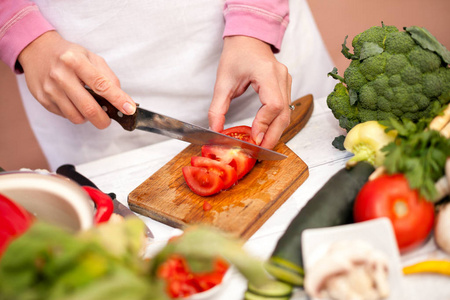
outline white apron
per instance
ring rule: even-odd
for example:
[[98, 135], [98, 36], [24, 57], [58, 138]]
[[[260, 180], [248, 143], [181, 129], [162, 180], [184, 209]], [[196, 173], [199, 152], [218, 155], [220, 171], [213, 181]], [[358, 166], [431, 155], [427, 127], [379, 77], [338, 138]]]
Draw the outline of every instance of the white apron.
[[[207, 113], [212, 97], [218, 63], [223, 43], [222, 36], [224, 25], [222, 12], [224, 0], [216, 0], [35, 0], [42, 13], [65, 39], [81, 45], [105, 59], [120, 80], [122, 88], [142, 107], [185, 121], [208, 127]], [[77, 125], [44, 109], [28, 91], [24, 75], [18, 75], [19, 88], [30, 123], [52, 170], [63, 164], [80, 164], [161, 141], [165, 138], [155, 134], [135, 131], [127, 132], [114, 121], [106, 130], [99, 130], [89, 123]], [[305, 0], [291, 0], [290, 5], [290, 23], [285, 34], [281, 52], [276, 57], [287, 66], [293, 79], [292, 90], [292, 100], [311, 92], [316, 98], [325, 96], [333, 89], [334, 81], [326, 76], [333, 66]], [[259, 96], [250, 88], [244, 95], [233, 101], [227, 116], [227, 124], [254, 116], [260, 105]]]

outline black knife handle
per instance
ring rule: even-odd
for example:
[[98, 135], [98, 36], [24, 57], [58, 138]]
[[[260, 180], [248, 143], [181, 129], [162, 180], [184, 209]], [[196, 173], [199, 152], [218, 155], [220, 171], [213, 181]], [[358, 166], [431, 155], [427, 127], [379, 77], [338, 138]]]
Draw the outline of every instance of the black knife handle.
[[118, 122], [125, 130], [132, 131], [136, 128], [137, 113], [130, 115], [126, 115], [121, 112], [107, 100], [90, 89], [86, 87], [86, 89], [93, 97], [102, 108], [107, 114], [110, 118]]
[[[92, 187], [96, 189], [98, 189], [98, 187], [90, 180], [81, 174], [77, 172], [75, 166], [70, 164], [66, 164], [57, 168], [56, 173], [67, 177], [82, 186], [87, 186]], [[115, 197], [117, 196], [113, 193], [109, 193], [108, 195], [113, 199], [117, 198]]]

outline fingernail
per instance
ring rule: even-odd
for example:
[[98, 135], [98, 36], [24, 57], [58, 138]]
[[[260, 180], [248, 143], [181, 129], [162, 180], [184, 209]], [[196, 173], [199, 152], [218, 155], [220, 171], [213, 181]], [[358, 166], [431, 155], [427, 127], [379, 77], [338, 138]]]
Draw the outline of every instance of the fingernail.
[[260, 145], [264, 137], [264, 133], [262, 132], [260, 132], [257, 136], [256, 140], [255, 141], [256, 144], [259, 145]]
[[135, 113], [136, 109], [136, 107], [130, 103], [129, 102], [125, 102], [123, 105], [123, 109], [127, 115], [128, 114], [131, 115]]

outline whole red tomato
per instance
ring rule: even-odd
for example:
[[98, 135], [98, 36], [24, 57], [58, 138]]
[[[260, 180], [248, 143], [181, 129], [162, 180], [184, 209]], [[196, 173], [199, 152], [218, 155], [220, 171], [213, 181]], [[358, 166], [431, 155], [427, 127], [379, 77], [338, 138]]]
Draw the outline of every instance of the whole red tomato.
[[360, 191], [355, 201], [354, 208], [354, 216], [355, 222], [359, 222], [373, 219], [381, 217], [386, 217], [390, 219], [392, 223], [400, 252], [408, 250], [423, 243], [430, 233], [433, 227], [434, 221], [434, 208], [433, 204], [420, 197], [417, 191], [410, 188], [407, 179], [401, 174], [385, 175], [366, 183]]

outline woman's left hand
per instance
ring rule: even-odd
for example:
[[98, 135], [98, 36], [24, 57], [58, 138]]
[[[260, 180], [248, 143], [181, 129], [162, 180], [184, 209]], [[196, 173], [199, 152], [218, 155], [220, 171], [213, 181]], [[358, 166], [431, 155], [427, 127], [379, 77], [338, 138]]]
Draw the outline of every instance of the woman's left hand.
[[217, 131], [223, 130], [225, 119], [231, 100], [243, 94], [250, 84], [258, 94], [262, 105], [257, 113], [252, 125], [252, 137], [257, 144], [263, 147], [271, 149], [277, 144], [283, 131], [290, 124], [290, 117], [291, 89], [292, 79], [286, 66], [277, 61], [269, 44], [254, 38], [242, 36], [232, 36], [224, 38], [224, 46], [219, 64], [213, 98], [208, 114], [210, 129]]

